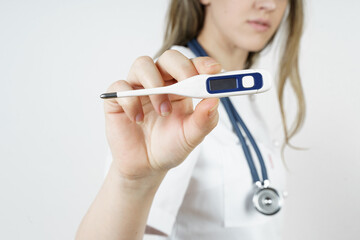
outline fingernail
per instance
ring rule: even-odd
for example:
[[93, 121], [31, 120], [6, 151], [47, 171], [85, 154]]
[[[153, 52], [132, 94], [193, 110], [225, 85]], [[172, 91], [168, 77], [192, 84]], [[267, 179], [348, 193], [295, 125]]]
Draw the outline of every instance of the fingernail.
[[217, 108], [219, 104], [219, 99], [217, 99], [217, 101], [215, 105], [209, 110], [208, 114], [209, 118], [210, 118], [216, 115], [217, 112]]
[[166, 101], [163, 102], [160, 106], [160, 110], [161, 116], [163, 116], [164, 117], [169, 115], [171, 111], [171, 106], [170, 102], [166, 100]]
[[213, 59], [211, 58], [210, 58], [205, 61], [205, 65], [209, 67], [216, 65], [217, 65], [221, 64], [219, 63]]
[[136, 123], [140, 125], [143, 123], [143, 114], [142, 113], [138, 113], [135, 118]]

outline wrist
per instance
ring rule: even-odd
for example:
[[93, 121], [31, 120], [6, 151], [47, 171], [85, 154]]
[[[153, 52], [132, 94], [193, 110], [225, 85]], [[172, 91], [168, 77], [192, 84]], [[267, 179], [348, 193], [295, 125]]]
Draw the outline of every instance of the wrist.
[[132, 194], [136, 193], [141, 194], [148, 194], [155, 193], [165, 176], [168, 171], [154, 171], [146, 175], [137, 176], [124, 174], [118, 169], [114, 163], [112, 163], [110, 168], [108, 174], [107, 178], [112, 182], [119, 188], [123, 190]]

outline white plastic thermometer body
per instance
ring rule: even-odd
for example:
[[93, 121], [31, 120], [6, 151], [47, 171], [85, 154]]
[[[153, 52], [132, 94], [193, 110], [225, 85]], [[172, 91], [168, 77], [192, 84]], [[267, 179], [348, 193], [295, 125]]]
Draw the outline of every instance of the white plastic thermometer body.
[[109, 93], [103, 93], [100, 97], [105, 99], [109, 98], [153, 95], [158, 94], [172, 94], [195, 98], [218, 98], [239, 95], [254, 94], [264, 92], [270, 89], [272, 83], [271, 76], [268, 71], [261, 69], [251, 69], [247, 70], [243, 70], [224, 72], [218, 74], [210, 75], [206, 74], [198, 75], [189, 78], [172, 85], [162, 87], [146, 89], [142, 89]]

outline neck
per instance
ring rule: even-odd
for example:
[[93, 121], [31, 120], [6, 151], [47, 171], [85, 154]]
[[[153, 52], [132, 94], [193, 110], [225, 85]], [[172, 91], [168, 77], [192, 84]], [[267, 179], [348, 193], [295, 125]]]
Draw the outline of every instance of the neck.
[[211, 57], [218, 61], [226, 71], [237, 70], [245, 69], [244, 68], [249, 52], [243, 49], [241, 49], [227, 41], [220, 33], [214, 33], [214, 29], [210, 30], [207, 26], [207, 24], [205, 24], [197, 39], [200, 44], [208, 54]]

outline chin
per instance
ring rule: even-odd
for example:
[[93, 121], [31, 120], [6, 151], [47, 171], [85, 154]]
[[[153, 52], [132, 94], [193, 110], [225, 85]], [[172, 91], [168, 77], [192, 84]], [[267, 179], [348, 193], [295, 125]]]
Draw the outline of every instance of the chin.
[[253, 44], [249, 44], [246, 49], [250, 52], [258, 52], [262, 50], [266, 47], [266, 43], [257, 44], [255, 43], [251, 43]]
[[258, 52], [262, 50], [266, 47], [267, 42], [262, 39], [260, 41], [258, 40], [259, 41], [254, 40], [249, 43], [247, 47], [248, 51], [253, 52]]
[[258, 52], [262, 50], [266, 47], [267, 43], [267, 39], [261, 38], [249, 38], [251, 39], [246, 39], [246, 41], [241, 41], [241, 44], [239, 41], [238, 45], [240, 48], [245, 49], [250, 52]]

